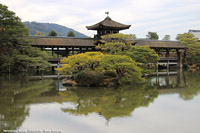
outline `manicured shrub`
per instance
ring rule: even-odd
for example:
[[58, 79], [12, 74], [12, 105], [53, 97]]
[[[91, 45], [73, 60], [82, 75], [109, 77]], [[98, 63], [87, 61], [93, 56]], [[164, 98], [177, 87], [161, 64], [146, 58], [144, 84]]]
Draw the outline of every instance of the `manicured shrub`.
[[114, 77], [112, 78], [116, 77], [117, 77], [117, 76], [116, 72], [112, 71], [104, 71], [103, 73], [105, 78], [106, 77]]
[[103, 73], [96, 71], [82, 71], [78, 73], [74, 76], [74, 79], [77, 83], [79, 86], [99, 86], [103, 81], [104, 76]]

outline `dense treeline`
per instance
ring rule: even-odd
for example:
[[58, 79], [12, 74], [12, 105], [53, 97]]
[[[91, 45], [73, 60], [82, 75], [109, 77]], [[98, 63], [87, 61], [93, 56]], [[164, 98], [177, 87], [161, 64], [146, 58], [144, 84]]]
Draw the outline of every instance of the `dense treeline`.
[[29, 36], [29, 34], [28, 29], [26, 29], [24, 24], [22, 23], [20, 18], [16, 16], [14, 12], [8, 10], [8, 7], [1, 4], [0, 5], [0, 72], [11, 72], [22, 71], [29, 72], [28, 68], [33, 67], [40, 66], [40, 68], [45, 68], [50, 64], [46, 61], [49, 57], [46, 52], [41, 51], [37, 48], [33, 47], [29, 44], [30, 40], [28, 40]]
[[187, 51], [185, 56], [184, 54], [184, 66], [189, 68], [192, 69], [199, 69], [200, 67], [200, 41], [199, 43], [198, 38], [195, 38], [193, 34], [189, 33], [186, 33], [182, 34], [178, 34], [177, 37], [177, 41], [178, 39], [181, 43], [183, 45], [187, 47]]

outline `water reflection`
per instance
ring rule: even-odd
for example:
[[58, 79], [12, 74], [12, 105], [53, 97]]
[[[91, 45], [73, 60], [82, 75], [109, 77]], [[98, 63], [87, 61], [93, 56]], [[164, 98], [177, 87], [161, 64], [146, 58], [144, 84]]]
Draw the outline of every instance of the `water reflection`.
[[180, 97], [181, 98], [185, 100], [190, 100], [194, 98], [194, 96], [198, 95], [198, 94], [200, 90], [200, 71], [190, 71], [188, 72], [179, 72], [178, 75], [166, 76], [158, 76], [152, 77], [149, 79], [151, 83], [152, 86], [156, 86], [160, 94], [167, 93], [165, 94], [178, 93]]
[[[154, 104], [154, 101], [164, 94], [168, 94], [169, 95], [174, 94], [178, 95], [183, 100], [192, 100], [195, 96], [199, 95], [200, 89], [200, 72], [182, 72], [177, 75], [169, 76], [162, 76], [152, 77], [148, 79], [147, 83], [142, 85], [122, 86], [118, 88], [106, 88], [66, 87], [61, 85], [61, 80], [31, 80], [27, 77], [23, 76], [14, 76], [10, 78], [3, 76], [0, 77], [0, 130], [12, 129], [16, 129], [21, 127], [26, 122], [25, 120], [31, 116], [31, 108], [34, 104], [38, 104], [42, 105], [45, 103], [52, 103], [57, 108], [54, 110], [60, 110], [57, 113], [63, 112], [63, 117], [68, 115], [75, 116], [88, 116], [93, 113], [104, 118], [109, 121], [113, 118], [118, 118], [127, 117], [131, 115], [138, 109], [141, 107], [148, 107], [150, 103]], [[48, 111], [48, 108], [44, 108], [43, 111]], [[69, 106], [65, 103], [70, 103], [70, 106]], [[58, 102], [61, 106], [57, 106]], [[39, 122], [42, 118], [38, 118]], [[53, 103], [57, 102], [57, 104]]]
[[46, 90], [50, 88], [50, 84], [52, 83], [52, 80], [48, 80], [42, 81], [44, 80], [36, 81], [31, 81], [27, 78], [16, 76], [10, 78], [9, 80], [7, 77], [1, 77], [0, 82], [0, 130], [12, 130], [16, 129], [20, 126], [21, 126], [26, 117], [29, 115], [29, 104], [33, 102], [34, 99]]
[[143, 106], [148, 106], [148, 104], [154, 100], [158, 95], [157, 91], [154, 87], [150, 87], [145, 85], [140, 85], [142, 86], [126, 86], [119, 88], [115, 89], [111, 88], [75, 88], [67, 90], [68, 91], [60, 92], [59, 94], [64, 102], [69, 101], [67, 102], [71, 102], [74, 104], [74, 108], [63, 108], [61, 109], [65, 112], [69, 112], [70, 114], [79, 115], [87, 115], [90, 113], [97, 113], [102, 116], [106, 119], [108, 120], [112, 118], [113, 117], [120, 117], [129, 116], [131, 112], [132, 112], [137, 108]]
[[194, 98], [195, 96], [199, 94], [200, 88], [200, 72], [191, 72], [189, 73], [183, 73], [184, 89], [182, 89], [182, 91], [180, 93], [180, 97], [184, 99], [185, 100], [190, 100]]

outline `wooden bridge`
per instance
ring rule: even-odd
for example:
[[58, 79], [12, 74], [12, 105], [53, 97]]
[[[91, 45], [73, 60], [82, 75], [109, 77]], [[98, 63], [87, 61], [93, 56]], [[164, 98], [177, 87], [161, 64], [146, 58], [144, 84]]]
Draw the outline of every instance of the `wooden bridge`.
[[[70, 55], [71, 54], [79, 53], [83, 53], [89, 51], [96, 51], [95, 46], [98, 45], [98, 40], [94, 38], [76, 38], [56, 37], [31, 37], [32, 42], [31, 44], [32, 46], [41, 48], [41, 50], [50, 51], [51, 51], [53, 57], [55, 53], [57, 56], [57, 58], [53, 58], [48, 61], [51, 63], [52, 67], [59, 67], [63, 64], [60, 64], [60, 60], [62, 57], [66, 57]], [[144, 40], [134, 40], [135, 43], [132, 45], [139, 46], [149, 46], [152, 50], [153, 48], [160, 57], [160, 59], [157, 63], [157, 68], [158, 70], [159, 66], [165, 66], [169, 71], [169, 67], [172, 66], [182, 67], [182, 61], [183, 53], [185, 56], [186, 51], [186, 47], [180, 44], [180, 42], [176, 41], [168, 41], [148, 40], [142, 39]]]

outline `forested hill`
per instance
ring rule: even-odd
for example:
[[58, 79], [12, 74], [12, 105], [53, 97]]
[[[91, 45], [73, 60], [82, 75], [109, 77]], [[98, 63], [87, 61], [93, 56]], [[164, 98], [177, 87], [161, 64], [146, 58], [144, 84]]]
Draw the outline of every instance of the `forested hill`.
[[61, 36], [66, 37], [68, 32], [71, 31], [73, 31], [75, 35], [75, 37], [80, 38], [86, 38], [87, 36], [77, 31], [76, 31], [73, 29], [63, 26], [57, 24], [49, 23], [45, 23], [31, 22], [27, 22], [29, 21], [23, 23], [27, 26], [25, 27], [28, 28], [30, 33], [30, 35], [35, 35], [38, 31], [42, 33], [46, 36], [48, 36], [49, 32], [53, 30], [56, 31], [58, 36]]

